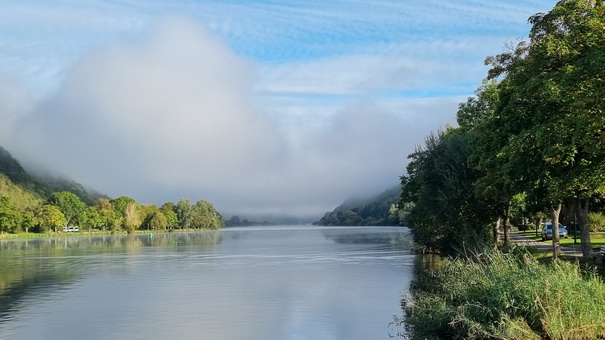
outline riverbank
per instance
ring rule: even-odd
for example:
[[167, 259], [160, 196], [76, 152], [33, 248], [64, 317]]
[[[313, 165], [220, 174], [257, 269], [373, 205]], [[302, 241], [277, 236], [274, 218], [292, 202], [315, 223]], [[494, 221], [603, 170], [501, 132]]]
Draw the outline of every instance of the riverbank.
[[465, 257], [444, 258], [438, 269], [421, 272], [411, 289], [411, 297], [405, 301], [406, 313], [405, 322], [412, 332], [411, 339], [450, 339], [454, 338], [479, 339], [595, 339], [605, 337], [605, 286], [595, 270], [579, 270], [578, 261], [581, 257], [575, 257], [568, 261], [553, 261], [548, 252], [541, 256], [540, 244], [519, 238], [518, 243], [524, 246], [510, 248], [505, 252], [489, 250], [479, 254], [470, 254]]
[[[116, 235], [125, 235], [129, 234], [125, 231], [97, 230], [93, 231], [65, 232], [32, 233], [18, 233], [14, 234], [10, 233], [0, 233], [0, 240], [10, 239], [35, 238], [60, 237], [68, 237], [91, 236]], [[182, 233], [200, 231], [215, 230], [217, 229], [170, 229], [168, 230], [163, 230], [159, 231], [155, 230], [136, 230], [130, 234], [137, 235], [153, 234], [172, 233]]]

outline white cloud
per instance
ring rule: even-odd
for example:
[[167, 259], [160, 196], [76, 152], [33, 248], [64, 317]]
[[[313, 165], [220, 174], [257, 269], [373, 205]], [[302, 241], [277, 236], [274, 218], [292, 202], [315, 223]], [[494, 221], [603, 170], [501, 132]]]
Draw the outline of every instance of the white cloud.
[[[47, 4], [43, 2], [0, 3], [0, 73], [24, 76], [23, 88], [49, 95], [32, 110], [32, 95], [10, 82], [0, 88], [1, 144], [52, 165], [80, 181], [113, 196], [130, 195], [144, 202], [205, 198], [215, 202], [220, 209], [237, 212], [320, 212], [331, 209], [354, 191], [376, 189], [396, 181], [403, 171], [406, 155], [431, 131], [453, 122], [457, 103], [478, 86], [486, 71], [481, 63], [485, 56], [499, 52], [504, 43], [526, 33], [525, 17], [552, 6], [551, 1], [498, 3], [478, 1], [427, 1], [423, 2], [379, 1], [261, 1], [234, 3], [219, 1], [169, 1], [81, 2], [64, 0]], [[168, 12], [185, 13], [190, 19], [175, 17], [151, 22]]]
[[297, 129], [295, 134], [286, 133], [288, 127], [277, 117], [257, 108], [253, 96], [254, 66], [233, 55], [230, 49], [194, 22], [176, 16], [162, 20], [143, 40], [109, 46], [95, 51], [84, 57], [68, 74], [66, 80], [57, 94], [41, 103], [33, 113], [22, 119], [19, 142], [29, 147], [30, 154], [87, 184], [113, 196], [130, 195], [141, 201], [161, 202], [186, 197], [194, 200], [205, 198], [215, 202], [220, 209], [247, 212], [319, 213], [332, 208], [354, 191], [383, 189], [390, 184], [395, 184], [404, 164], [402, 146], [419, 127], [405, 124], [402, 120], [371, 102], [355, 103], [339, 111], [320, 129]]

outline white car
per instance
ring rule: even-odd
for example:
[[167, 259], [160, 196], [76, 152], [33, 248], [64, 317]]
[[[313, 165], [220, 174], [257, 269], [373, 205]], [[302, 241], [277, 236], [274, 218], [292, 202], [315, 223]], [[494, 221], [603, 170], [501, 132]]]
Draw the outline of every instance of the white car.
[[[542, 224], [543, 228], [541, 233], [541, 237], [543, 241], [545, 240], [552, 239], [552, 222], [545, 222], [543, 223]], [[562, 238], [568, 238], [568, 232], [565, 226], [560, 223], [559, 224], [559, 237]]]

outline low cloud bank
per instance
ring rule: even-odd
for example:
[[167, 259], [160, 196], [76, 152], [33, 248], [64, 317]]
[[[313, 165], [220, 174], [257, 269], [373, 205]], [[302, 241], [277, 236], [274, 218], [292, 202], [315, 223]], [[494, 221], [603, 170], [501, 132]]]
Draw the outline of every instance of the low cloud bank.
[[[0, 142], [30, 162], [49, 165], [98, 190], [114, 197], [126, 195], [135, 197], [139, 202], [158, 203], [186, 198], [193, 200], [204, 198], [213, 202], [220, 211], [243, 214], [279, 214], [316, 215], [332, 209], [352, 193], [381, 190], [397, 182], [404, 169], [405, 157], [428, 131], [437, 127], [451, 115], [425, 119], [402, 118], [370, 100], [353, 102], [314, 127], [285, 124], [286, 117], [271, 113], [254, 94], [255, 66], [236, 56], [227, 45], [210, 34], [197, 23], [180, 17], [170, 17], [159, 21], [140, 39], [111, 45], [90, 52], [73, 67], [57, 92], [38, 102], [34, 108], [19, 104], [31, 101], [26, 94], [3, 91], [9, 88], [0, 84], [5, 96], [13, 98], [0, 107], [1, 129]], [[450, 112], [456, 103], [445, 100], [430, 104], [429, 111]]]

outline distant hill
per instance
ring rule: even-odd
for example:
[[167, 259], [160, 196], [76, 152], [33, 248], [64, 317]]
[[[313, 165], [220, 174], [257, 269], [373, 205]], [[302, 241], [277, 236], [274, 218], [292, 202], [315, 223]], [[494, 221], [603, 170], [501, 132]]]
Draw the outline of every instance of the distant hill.
[[380, 194], [372, 197], [364, 198], [352, 198], [347, 200], [332, 211], [325, 214], [319, 221], [313, 224], [328, 226], [363, 226], [386, 225], [400, 225], [400, 221], [398, 212], [395, 208], [399, 200], [400, 190], [398, 186], [387, 190]]
[[60, 176], [51, 175], [47, 173], [43, 175], [33, 175], [24, 169], [20, 163], [5, 149], [0, 146], [0, 176], [4, 177], [0, 179], [0, 193], [8, 196], [8, 192], [14, 193], [24, 191], [42, 200], [48, 198], [52, 192], [63, 191], [68, 191], [74, 193], [84, 202], [91, 205], [99, 198], [106, 196], [93, 190], [87, 189], [82, 185], [70, 179]]

